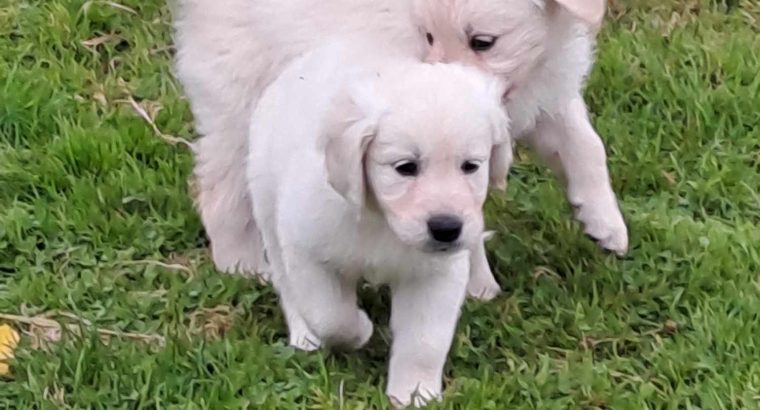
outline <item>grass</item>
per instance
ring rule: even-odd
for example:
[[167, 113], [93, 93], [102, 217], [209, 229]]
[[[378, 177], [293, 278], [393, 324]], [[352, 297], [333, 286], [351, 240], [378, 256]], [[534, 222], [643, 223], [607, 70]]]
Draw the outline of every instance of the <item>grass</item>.
[[[133, 97], [164, 133], [192, 139], [192, 118], [171, 72], [170, 9], [160, 1], [0, 0], [0, 312], [39, 318], [41, 314], [72, 323], [60, 338], [40, 326], [14, 324], [33, 335], [24, 335], [10, 378], [0, 379], [0, 409], [104, 408], [179, 409], [265, 408], [383, 408], [387, 347], [387, 294], [364, 291], [363, 304], [381, 326], [368, 347], [353, 354], [302, 353], [285, 346], [285, 325], [272, 290], [247, 279], [216, 274], [206, 254], [204, 233], [189, 199], [187, 181], [192, 159], [185, 148], [163, 141], [128, 102]], [[600, 253], [573, 222], [562, 192], [548, 172], [523, 154], [512, 174], [508, 194], [491, 198], [487, 207], [488, 223], [500, 233], [489, 245], [490, 254], [505, 294], [492, 303], [467, 303], [446, 368], [446, 399], [433, 408], [516, 409], [612, 408], [617, 409], [760, 409], [760, 73], [760, 5], [755, 1], [615, 1], [611, 6], [587, 94], [597, 127], [608, 144], [610, 169], [631, 231], [631, 255], [621, 260]], [[101, 338], [99, 329], [163, 336], [165, 344], [125, 337]]]

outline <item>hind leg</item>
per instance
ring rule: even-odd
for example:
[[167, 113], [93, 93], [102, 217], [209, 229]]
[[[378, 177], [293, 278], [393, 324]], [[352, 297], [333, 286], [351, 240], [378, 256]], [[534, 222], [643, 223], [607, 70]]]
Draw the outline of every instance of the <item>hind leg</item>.
[[208, 134], [200, 139], [196, 146], [196, 163], [194, 172], [197, 186], [197, 206], [204, 226], [211, 243], [211, 252], [214, 263], [220, 271], [232, 273], [241, 273], [265, 275], [267, 270], [262, 241], [253, 217], [251, 201], [247, 188], [246, 171], [246, 140], [231, 133]]
[[239, 40], [256, 38], [256, 30], [249, 20], [247, 1], [225, 0], [213, 4], [211, 0], [184, 0], [179, 2], [175, 20], [177, 53], [176, 72], [190, 103], [197, 132], [202, 136], [194, 145], [195, 158], [194, 179], [197, 208], [210, 241], [213, 261], [220, 271], [259, 274], [266, 269], [264, 253], [259, 233], [252, 216], [252, 206], [247, 187], [246, 171], [248, 123], [252, 105], [265, 85], [269, 64], [263, 42]]

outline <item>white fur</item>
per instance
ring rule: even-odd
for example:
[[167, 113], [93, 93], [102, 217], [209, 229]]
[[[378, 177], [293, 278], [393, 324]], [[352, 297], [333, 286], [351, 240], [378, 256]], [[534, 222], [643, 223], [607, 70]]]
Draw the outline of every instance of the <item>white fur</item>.
[[[421, 404], [441, 395], [443, 369], [467, 286], [469, 273], [469, 248], [482, 248], [483, 232], [482, 208], [490, 175], [503, 179], [511, 162], [511, 143], [505, 131], [509, 125], [500, 104], [502, 84], [476, 70], [457, 65], [423, 64], [375, 42], [365, 42], [354, 38], [317, 49], [296, 60], [266, 89], [253, 114], [250, 131], [249, 189], [254, 199], [253, 216], [261, 231], [271, 266], [272, 278], [287, 317], [291, 344], [309, 351], [324, 344], [359, 348], [371, 337], [372, 323], [356, 302], [356, 282], [361, 278], [392, 287], [391, 327], [393, 334], [387, 392], [396, 405]], [[431, 239], [427, 224], [431, 217], [442, 214], [453, 215], [465, 222], [457, 242], [443, 245]], [[419, 164], [418, 176], [400, 176], [395, 166], [409, 160]], [[475, 161], [483, 166], [473, 173], [463, 172], [462, 163]], [[488, 166], [495, 152], [504, 160]]]

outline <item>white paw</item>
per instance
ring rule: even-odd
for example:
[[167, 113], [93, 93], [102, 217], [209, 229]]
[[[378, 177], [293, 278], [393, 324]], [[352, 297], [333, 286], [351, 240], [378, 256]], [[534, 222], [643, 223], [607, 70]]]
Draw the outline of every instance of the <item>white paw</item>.
[[575, 218], [584, 225], [584, 232], [595, 240], [596, 240], [600, 247], [613, 252], [619, 256], [626, 255], [628, 248], [628, 234], [626, 225], [618, 206], [614, 198], [606, 203], [600, 203], [600, 201], [582, 202], [577, 202], [581, 205], [575, 205]]
[[294, 308], [287, 305], [282, 305], [285, 307], [290, 307], [285, 309], [286, 318], [289, 336], [289, 345], [297, 349], [305, 351], [313, 351], [319, 349], [322, 344], [321, 340], [311, 331], [303, 317], [296, 313]]
[[493, 278], [490, 272], [487, 278], [472, 275], [467, 285], [467, 295], [474, 299], [484, 301], [489, 301], [497, 297], [501, 293], [501, 289], [498, 283]]
[[400, 388], [392, 389], [389, 387], [386, 393], [393, 407], [397, 409], [401, 409], [409, 407], [420, 408], [434, 401], [441, 401], [441, 394], [440, 389], [426, 387], [422, 384], [421, 384], [411, 388]]
[[364, 346], [369, 340], [373, 332], [373, 324], [365, 312], [357, 309], [357, 313], [353, 320], [345, 320], [342, 322], [334, 322], [322, 329], [317, 329], [316, 331], [325, 346], [337, 349], [355, 350]]
[[373, 333], [373, 324], [364, 310], [359, 310], [359, 320], [355, 329], [356, 331], [352, 337], [347, 340], [346, 347], [353, 349], [358, 349], [364, 346], [370, 339]]
[[309, 352], [317, 350], [321, 347], [322, 344], [319, 338], [307, 327], [305, 322], [299, 317], [295, 317], [290, 320], [289, 327], [289, 345], [297, 349]]
[[269, 267], [265, 260], [263, 251], [260, 251], [259, 246], [247, 247], [239, 245], [227, 246], [215, 245], [213, 242], [211, 246], [212, 254], [212, 259], [217, 270], [226, 273], [234, 273], [248, 275], [263, 278], [268, 277], [268, 273]]
[[289, 337], [289, 345], [297, 349], [308, 352], [315, 351], [321, 347], [321, 343], [317, 337], [310, 332], [308, 330], [307, 332], [297, 333], [291, 333]]
[[[488, 301], [493, 299], [501, 293], [501, 288], [494, 278], [483, 246], [482, 244], [471, 251], [470, 260], [470, 274], [467, 285], [467, 295], [472, 298], [483, 301]], [[486, 231], [483, 235], [483, 241], [485, 242], [491, 239], [494, 235], [494, 231]]]

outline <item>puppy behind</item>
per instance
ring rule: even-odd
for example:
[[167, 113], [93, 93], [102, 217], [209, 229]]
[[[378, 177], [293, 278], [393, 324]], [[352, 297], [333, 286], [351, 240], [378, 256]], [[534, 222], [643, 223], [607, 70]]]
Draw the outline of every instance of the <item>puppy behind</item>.
[[391, 328], [393, 333], [387, 392], [396, 405], [421, 404], [442, 394], [442, 372], [468, 281], [470, 266], [468, 249], [477, 249], [483, 237], [482, 209], [489, 181], [503, 186], [512, 158], [507, 119], [499, 103], [504, 86], [479, 71], [456, 65], [427, 65], [354, 38], [315, 50], [296, 60], [264, 93], [251, 119], [248, 175], [254, 218], [262, 234], [272, 272], [272, 279], [286, 315], [291, 345], [308, 350], [324, 345], [360, 348], [370, 338], [373, 326], [365, 313], [357, 307], [356, 284], [362, 278], [377, 284], [389, 284], [392, 294]]
[[583, 83], [593, 64], [594, 37], [605, 12], [605, 0], [412, 0], [417, 18], [424, 29], [430, 47], [426, 59], [430, 62], [456, 62], [474, 65], [498, 76], [508, 82], [506, 109], [512, 119], [511, 135], [517, 140], [527, 142], [565, 180], [569, 202], [574, 207], [576, 219], [583, 223], [587, 234], [596, 239], [601, 247], [621, 255], [627, 253], [628, 243], [627, 229], [610, 182], [604, 143], [591, 124], [582, 95]]

